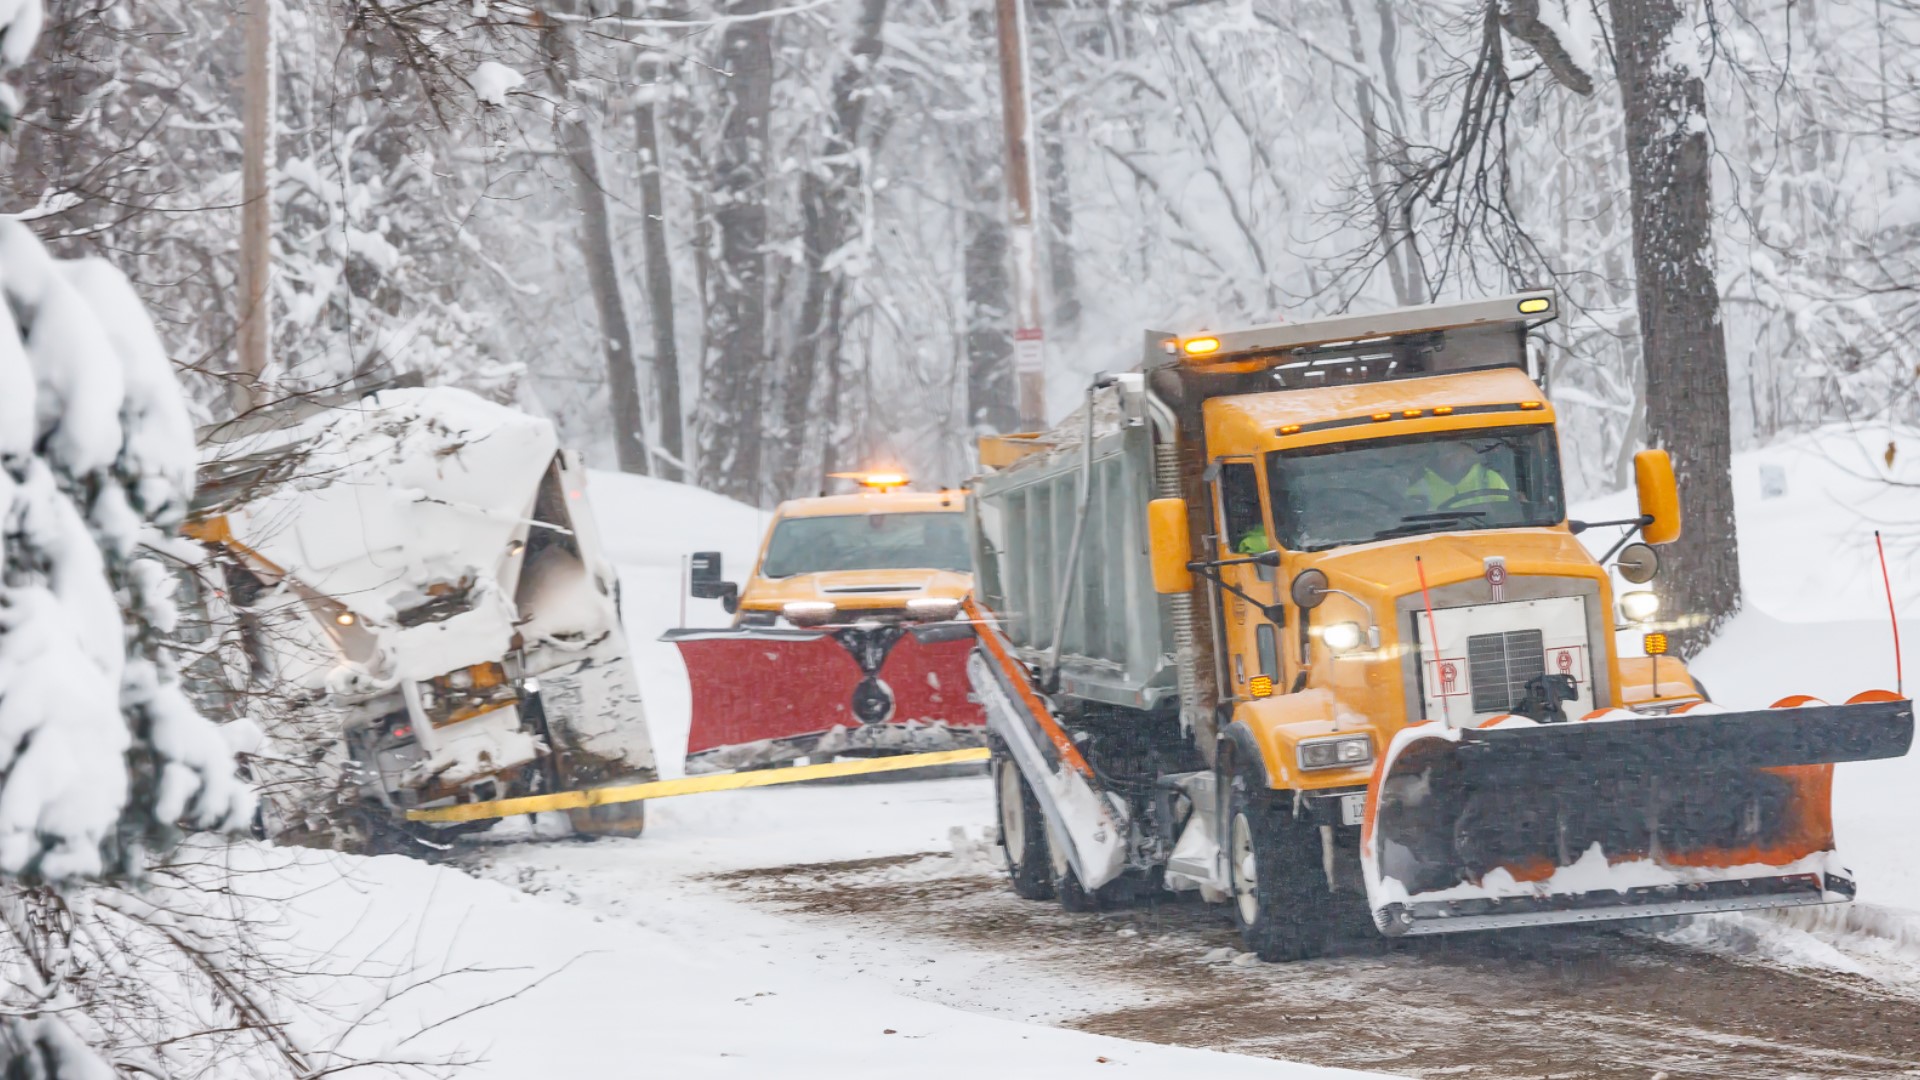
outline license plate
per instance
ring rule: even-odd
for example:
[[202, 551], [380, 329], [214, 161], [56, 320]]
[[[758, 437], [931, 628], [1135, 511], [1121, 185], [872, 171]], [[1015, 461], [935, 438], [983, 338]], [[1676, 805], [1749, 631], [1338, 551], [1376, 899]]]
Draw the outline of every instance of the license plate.
[[1341, 824], [1347, 826], [1359, 825], [1363, 823], [1366, 793], [1356, 793], [1342, 796], [1340, 800], [1341, 818]]

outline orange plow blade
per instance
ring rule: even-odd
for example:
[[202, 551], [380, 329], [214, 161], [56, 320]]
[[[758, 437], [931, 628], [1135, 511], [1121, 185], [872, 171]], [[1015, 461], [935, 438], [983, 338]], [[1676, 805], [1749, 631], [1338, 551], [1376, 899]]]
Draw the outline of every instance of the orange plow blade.
[[963, 624], [949, 634], [942, 623], [912, 628], [897, 624], [865, 624], [809, 630], [753, 628], [671, 631], [664, 638], [679, 646], [693, 692], [687, 763], [689, 774], [731, 771], [841, 754], [931, 752], [984, 745], [984, 714], [969, 698], [966, 660], [974, 634]]
[[1611, 709], [1580, 722], [1545, 724], [1511, 716], [1477, 729], [1457, 729], [1430, 722], [1403, 729], [1383, 756], [1369, 794], [1362, 848], [1368, 895], [1377, 926], [1388, 935], [1441, 933], [1513, 925], [1596, 921], [1670, 914], [1828, 903], [1851, 899], [1854, 885], [1836, 859], [1830, 804], [1834, 763], [1902, 756], [1913, 742], [1912, 702], [1874, 691], [1837, 707], [1798, 697], [1770, 709], [1734, 713], [1703, 705], [1669, 715], [1642, 715]]

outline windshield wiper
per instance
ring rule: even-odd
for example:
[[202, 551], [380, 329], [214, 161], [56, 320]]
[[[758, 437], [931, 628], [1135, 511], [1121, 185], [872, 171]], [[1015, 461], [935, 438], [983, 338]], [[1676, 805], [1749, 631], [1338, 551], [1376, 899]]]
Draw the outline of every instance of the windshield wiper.
[[1375, 534], [1368, 542], [1410, 535], [1428, 531], [1428, 527], [1436, 523], [1457, 521], [1485, 517], [1485, 511], [1463, 509], [1406, 515], [1401, 520], [1400, 524]]

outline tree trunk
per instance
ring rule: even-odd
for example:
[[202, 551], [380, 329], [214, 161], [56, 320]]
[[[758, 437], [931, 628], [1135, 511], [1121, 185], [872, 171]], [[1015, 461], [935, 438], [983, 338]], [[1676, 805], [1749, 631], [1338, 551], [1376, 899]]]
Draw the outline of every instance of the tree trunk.
[[995, 198], [983, 191], [976, 201], [989, 209], [967, 211], [967, 241], [964, 259], [966, 306], [966, 350], [968, 366], [968, 419], [975, 434], [1016, 431], [1019, 421], [1010, 327], [1007, 233]]
[[580, 218], [582, 246], [590, 290], [594, 298], [606, 365], [617, 463], [622, 472], [648, 474], [648, 459], [631, 333], [621, 291], [607, 199], [597, 164], [594, 145], [579, 104], [571, 99], [569, 70], [573, 61], [565, 29], [558, 21], [548, 20], [542, 31], [547, 74], [564, 111], [556, 115], [557, 132], [572, 173]]
[[828, 262], [856, 239], [857, 223], [848, 200], [864, 181], [860, 137], [873, 70], [882, 50], [888, 0], [862, 0], [854, 42], [833, 83], [830, 126], [815, 165], [802, 178], [804, 283], [798, 335], [788, 364], [781, 428], [788, 456], [778, 482], [783, 494], [799, 494], [818, 487], [818, 477], [807, 478], [805, 448], [814, 441], [808, 436], [814, 393], [822, 369], [838, 363], [841, 346], [841, 320], [848, 283], [846, 272]]
[[[768, 369], [766, 276], [768, 137], [773, 78], [772, 39], [774, 19], [755, 18], [729, 23], [720, 43], [719, 68], [725, 73], [717, 97], [723, 127], [715, 155], [711, 202], [717, 257], [711, 271], [706, 353], [700, 408], [699, 483], [756, 506], [763, 500], [762, 459]], [[761, 15], [769, 0], [733, 0], [724, 13], [734, 16]]]
[[1625, 111], [1633, 222], [1633, 248], [1646, 387], [1646, 426], [1650, 445], [1671, 451], [1682, 494], [1686, 522], [1682, 538], [1667, 548], [1661, 582], [1663, 618], [1682, 623], [1675, 640], [1683, 657], [1696, 654], [1739, 609], [1741, 596], [1730, 470], [1730, 402], [1726, 349], [1713, 268], [1710, 167], [1702, 80], [1675, 61], [1689, 50], [1692, 27], [1684, 0], [1610, 0], [1618, 72]]
[[641, 159], [640, 189], [642, 213], [642, 235], [646, 261], [645, 283], [654, 350], [653, 367], [660, 433], [660, 447], [674, 460], [661, 463], [660, 475], [670, 479], [685, 480], [683, 465], [686, 461], [673, 292], [672, 269], [668, 249], [661, 179], [663, 163], [659, 147], [656, 105], [651, 95], [636, 109], [636, 143]]

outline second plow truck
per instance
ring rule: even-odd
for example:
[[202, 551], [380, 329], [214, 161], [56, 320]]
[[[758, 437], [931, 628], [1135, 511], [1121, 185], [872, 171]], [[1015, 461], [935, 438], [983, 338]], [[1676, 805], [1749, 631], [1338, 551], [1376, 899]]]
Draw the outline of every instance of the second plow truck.
[[[1326, 946], [1344, 904], [1365, 905], [1379, 933], [1401, 935], [1846, 901], [1855, 888], [1836, 858], [1829, 804], [1834, 762], [1901, 756], [1912, 742], [1912, 702], [1880, 690], [1835, 705], [1796, 696], [1750, 712], [1712, 705], [1667, 647], [1651, 591], [1615, 592], [1614, 577], [1645, 585], [1682, 527], [1673, 471], [1662, 451], [1636, 458], [1640, 516], [1620, 523], [1568, 520], [1552, 406], [1529, 375], [1529, 332], [1555, 316], [1551, 293], [1530, 294], [1185, 337], [1152, 334], [1141, 370], [1095, 380], [1085, 409], [1052, 433], [982, 440], [983, 473], [970, 484], [979, 643], [968, 669], [988, 716], [1002, 837], [1014, 890], [1077, 908], [1144, 887], [1194, 891], [1229, 906], [1248, 947], [1270, 961], [1312, 956]], [[1610, 566], [1590, 555], [1576, 534], [1602, 524], [1641, 534]], [[1620, 655], [1617, 616], [1644, 632], [1647, 656]]]
[[982, 745], [985, 717], [969, 697], [965, 664], [973, 634], [956, 618], [971, 587], [962, 491], [914, 492], [904, 474], [835, 474], [859, 484], [857, 493], [790, 500], [779, 506], [745, 587], [724, 580], [720, 552], [696, 552], [690, 562], [690, 588], [695, 597], [719, 599], [735, 619], [732, 628], [669, 630], [687, 668], [693, 702], [686, 761], [689, 774], [783, 765], [806, 759], [954, 750]]

